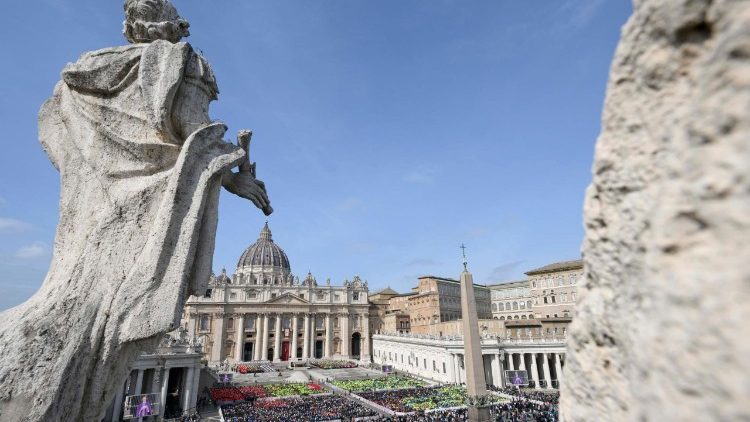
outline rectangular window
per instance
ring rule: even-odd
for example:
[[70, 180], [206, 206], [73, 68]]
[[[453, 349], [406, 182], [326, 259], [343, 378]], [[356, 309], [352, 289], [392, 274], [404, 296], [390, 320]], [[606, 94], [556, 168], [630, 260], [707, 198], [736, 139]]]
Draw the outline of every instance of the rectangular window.
[[446, 363], [444, 362], [442, 364], [443, 372], [445, 375], [446, 371]]
[[229, 329], [233, 329], [234, 327], [234, 318], [229, 318], [227, 321], [227, 328]]
[[231, 292], [230, 295], [230, 299], [236, 299], [237, 297], [237, 296], [236, 292]]
[[199, 329], [202, 331], [207, 331], [209, 330], [210, 320], [208, 315], [202, 315], [200, 316], [199, 325]]

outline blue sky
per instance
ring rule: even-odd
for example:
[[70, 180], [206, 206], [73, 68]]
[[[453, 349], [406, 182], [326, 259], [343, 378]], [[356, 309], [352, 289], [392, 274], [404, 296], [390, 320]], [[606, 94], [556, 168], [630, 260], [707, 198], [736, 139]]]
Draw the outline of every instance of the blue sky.
[[[458, 1], [454, 0], [174, 1], [181, 13], [191, 24], [190, 44], [201, 50], [213, 66], [219, 82], [221, 98], [211, 106], [212, 118], [228, 123], [232, 140], [237, 130], [248, 127], [254, 131], [252, 155], [267, 186], [275, 212], [269, 220], [275, 239], [288, 253], [294, 272], [302, 278], [310, 269], [319, 280], [338, 283], [357, 274], [370, 282], [371, 289], [388, 286], [406, 292], [421, 274], [457, 277], [461, 268], [460, 244], [465, 242], [476, 283], [493, 283], [522, 277], [524, 271], [555, 261], [578, 257], [583, 233], [581, 212], [600, 121], [608, 71], [620, 30], [632, 8], [627, 0]], [[38, 143], [36, 116], [43, 101], [49, 97], [65, 62], [75, 61], [82, 52], [126, 43], [121, 35], [122, 9], [120, 1], [82, 0], [27, 0], [4, 7], [0, 19], [5, 61], [0, 70], [0, 125], [4, 128], [0, 161], [0, 310], [26, 300], [40, 285], [49, 264], [58, 212], [59, 178]], [[265, 218], [247, 203], [225, 192], [222, 196], [214, 268], [233, 271], [240, 253], [256, 239]]]

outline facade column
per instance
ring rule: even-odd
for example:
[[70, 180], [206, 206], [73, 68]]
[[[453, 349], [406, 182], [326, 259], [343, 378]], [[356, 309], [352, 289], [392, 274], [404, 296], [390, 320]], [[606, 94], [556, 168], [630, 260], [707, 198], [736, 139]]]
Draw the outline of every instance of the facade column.
[[303, 344], [302, 359], [304, 360], [309, 359], [310, 353], [309, 355], [310, 333], [309, 329], [310, 323], [310, 314], [306, 313], [304, 317], [303, 327], [304, 331], [303, 338]]
[[309, 347], [310, 354], [310, 358], [313, 359], [317, 358], [316, 356], [315, 347], [317, 336], [316, 322], [317, 318], [317, 314], [311, 312], [310, 323], [310, 334], [311, 332], [310, 341], [310, 349]]
[[331, 358], [332, 342], [333, 331], [331, 323], [330, 313], [325, 313], [325, 339], [324, 354], [325, 358]]
[[262, 318], [261, 314], [256, 314], [255, 331], [255, 337], [253, 355], [253, 360], [261, 360], [261, 356], [262, 342], [261, 338], [262, 332]]
[[545, 388], [552, 388], [550, 372], [548, 358], [549, 358], [548, 353], [543, 353], [542, 355], [543, 359], [542, 363], [543, 369], [543, 373], [545, 384]]
[[452, 354], [449, 354], [447, 359], [446, 366], [448, 370], [448, 382], [451, 383], [455, 383], [455, 366], [453, 356]]
[[532, 360], [531, 361], [531, 373], [535, 386], [536, 389], [540, 389], [539, 382], [538, 368], [537, 364], [536, 353], [532, 353], [531, 356]]
[[244, 355], [243, 357], [244, 349], [245, 338], [244, 325], [244, 314], [240, 314], [236, 319], [237, 324], [235, 328], [237, 331], [236, 345], [235, 352], [235, 361], [240, 362], [244, 360]]
[[371, 361], [370, 342], [370, 326], [369, 315], [362, 315], [362, 325], [363, 323], [361, 341], [360, 361], [365, 361], [369, 363]]
[[138, 369], [135, 388], [134, 391], [133, 395], [139, 395], [142, 393], [142, 389], [144, 373], [144, 369]]
[[188, 310], [186, 309], [189, 318], [188, 319], [188, 323], [187, 328], [189, 336], [191, 339], [196, 337], [196, 329], [198, 314], [192, 310]]
[[558, 380], [558, 390], [561, 386], [562, 380], [562, 372], [560, 359], [560, 355], [559, 353], [555, 353], [554, 355], [553, 353], [554, 359], [555, 367], [557, 382]]
[[181, 399], [183, 411], [188, 411], [190, 408], [190, 398], [192, 393], [193, 387], [194, 371], [194, 367], [189, 367], [187, 372], [187, 376], [185, 380], [183, 391], [183, 395]]
[[222, 312], [214, 314], [213, 331], [212, 361], [217, 362], [221, 362], [223, 358], [224, 344], [224, 340], [225, 316]]
[[298, 358], [297, 354], [298, 340], [298, 314], [294, 313], [292, 317], [292, 334], [290, 360], [295, 362]]
[[165, 366], [164, 373], [162, 378], [162, 382], [160, 400], [160, 405], [161, 415], [163, 419], [166, 406], [166, 401], [168, 384], [170, 372], [170, 368]]
[[350, 332], [350, 319], [348, 313], [341, 314], [341, 327], [342, 335], [341, 333], [342, 341], [342, 354], [344, 358], [350, 358], [351, 333]]
[[125, 381], [119, 385], [120, 386], [116, 393], [115, 398], [113, 409], [111, 417], [112, 422], [120, 422], [121, 418], [122, 408], [124, 397]]
[[282, 314], [277, 314], [276, 317], [275, 333], [274, 344], [273, 361], [277, 362], [280, 361], [281, 337]]
[[508, 369], [512, 371], [514, 371], [515, 370], [514, 355], [513, 353], [508, 353]]
[[262, 339], [261, 356], [261, 360], [267, 360], [268, 358], [267, 354], [269, 335], [268, 330], [269, 332], [269, 314], [265, 313], [263, 316], [263, 330]]
[[525, 353], [520, 353], [520, 363], [519, 370], [523, 371], [527, 371], [527, 375], [528, 377], [528, 373], [525, 361]]

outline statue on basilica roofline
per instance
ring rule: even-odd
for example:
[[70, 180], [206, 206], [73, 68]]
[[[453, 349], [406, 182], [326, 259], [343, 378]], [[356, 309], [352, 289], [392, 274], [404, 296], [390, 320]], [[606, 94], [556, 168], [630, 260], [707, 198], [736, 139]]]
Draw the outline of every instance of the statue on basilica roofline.
[[41, 289], [24, 304], [0, 314], [0, 389], [0, 420], [46, 421], [51, 420], [100, 420], [140, 351], [156, 348], [163, 334], [177, 327], [184, 302], [190, 294], [202, 294], [211, 275], [220, 188], [250, 201], [267, 216], [272, 210], [264, 184], [256, 178], [254, 165], [249, 158], [251, 132], [240, 131], [237, 146], [223, 139], [228, 127], [208, 117], [209, 104], [218, 98], [219, 91], [211, 65], [182, 38], [188, 36], [189, 23], [182, 19], [169, 0], [126, 0], [124, 34], [130, 44], [87, 53], [63, 69], [62, 78], [39, 112], [39, 139], [52, 164], [60, 171], [60, 214], [52, 263]]

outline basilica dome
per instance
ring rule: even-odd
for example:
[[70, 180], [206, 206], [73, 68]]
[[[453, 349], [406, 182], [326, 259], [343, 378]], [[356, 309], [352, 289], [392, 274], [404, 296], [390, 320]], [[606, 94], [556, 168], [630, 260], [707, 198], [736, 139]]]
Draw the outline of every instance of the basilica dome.
[[288, 274], [291, 270], [288, 258], [285, 252], [277, 245], [273, 242], [272, 235], [267, 222], [266, 222], [257, 241], [245, 250], [239, 259], [237, 266], [238, 271], [244, 269], [266, 269], [264, 270], [276, 269]]

